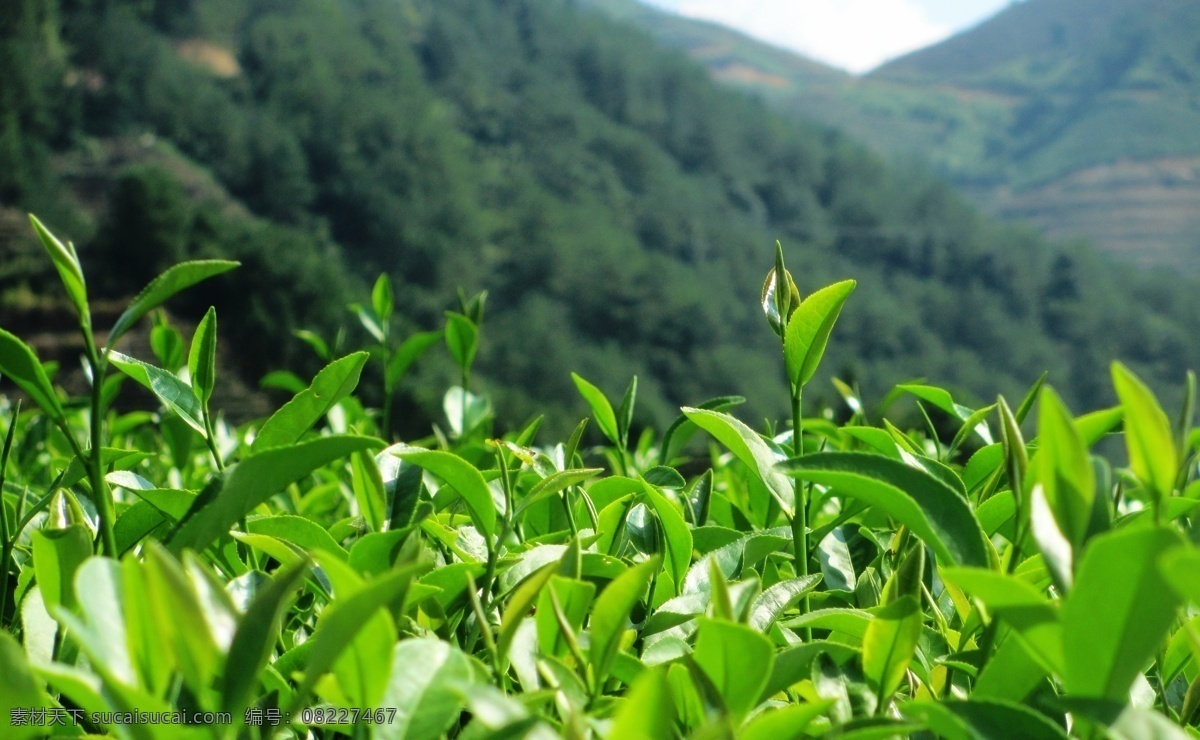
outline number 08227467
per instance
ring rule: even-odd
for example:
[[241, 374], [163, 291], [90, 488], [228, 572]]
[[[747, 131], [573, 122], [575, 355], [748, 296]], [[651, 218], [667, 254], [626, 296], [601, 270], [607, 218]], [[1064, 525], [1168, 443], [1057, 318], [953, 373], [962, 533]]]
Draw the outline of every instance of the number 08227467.
[[356, 724], [360, 723], [377, 724], [393, 724], [397, 712], [396, 708], [378, 708], [374, 709], [326, 707], [311, 707], [301, 710], [301, 722], [305, 724]]

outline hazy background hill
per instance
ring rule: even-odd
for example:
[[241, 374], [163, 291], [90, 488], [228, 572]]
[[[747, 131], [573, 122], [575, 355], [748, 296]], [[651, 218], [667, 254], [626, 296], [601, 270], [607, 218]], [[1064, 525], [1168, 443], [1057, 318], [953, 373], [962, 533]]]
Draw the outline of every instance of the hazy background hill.
[[[289, 331], [308, 326], [331, 338], [380, 270], [394, 278], [402, 333], [440, 327], [457, 287], [491, 291], [477, 381], [495, 396], [502, 418], [514, 422], [537, 409], [559, 426], [583, 410], [568, 374], [577, 370], [614, 395], [639, 374], [644, 421], [671, 419], [679, 405], [734, 391], [748, 395], [747, 419], [776, 415], [785, 392], [776, 343], [756, 303], [778, 238], [805, 293], [840, 277], [860, 280], [814, 393], [830, 399], [829, 373], [860, 382], [872, 402], [894, 381], [923, 375], [981, 399], [1020, 392], [1045, 369], [1077, 406], [1106, 403], [1108, 358], [1122, 356], [1155, 382], [1177, 384], [1186, 368], [1200, 366], [1194, 335], [1200, 303], [1192, 282], [1112, 268], [1083, 248], [1066, 250], [983, 217], [945, 185], [917, 170], [892, 168], [853, 140], [719, 86], [696, 63], [582, 4], [561, 0], [18, 0], [0, 5], [0, 304], [5, 328], [37, 333], [54, 308], [55, 278], [21, 220], [32, 209], [77, 243], [93, 289], [112, 298], [130, 294], [170, 261], [185, 257], [229, 255], [247, 265], [172, 306], [186, 317], [217, 304], [226, 356], [250, 380], [281, 366], [314, 370], [314, 360]], [[455, 379], [445, 358], [434, 358], [406, 385], [400, 423], [409, 429], [438, 414], [441, 391]], [[840, 74], [810, 68], [840, 101]], [[780, 78], [800, 61], [763, 52]]]
[[1200, 36], [1200, 4], [1186, 0], [1032, 0], [1015, 4], [971, 30], [892, 62], [858, 79], [712, 25], [670, 16], [630, 0], [587, 0], [650, 31], [665, 44], [684, 49], [721, 81], [749, 89], [783, 107], [839, 126], [893, 159], [918, 158], [957, 185], [993, 215], [1035, 223], [1051, 238], [1085, 237], [1101, 248], [1128, 261], [1200, 272]]

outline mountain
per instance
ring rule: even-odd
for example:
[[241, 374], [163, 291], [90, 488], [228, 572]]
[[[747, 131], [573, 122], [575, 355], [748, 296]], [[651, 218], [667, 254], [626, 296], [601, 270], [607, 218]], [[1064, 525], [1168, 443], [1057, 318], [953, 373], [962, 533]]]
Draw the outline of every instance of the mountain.
[[[894, 160], [920, 160], [965, 191], [987, 211], [1007, 219], [1031, 221], [1053, 239], [1085, 237], [1102, 249], [1131, 262], [1200, 272], [1200, 128], [1200, 55], [1194, 33], [1200, 26], [1200, 5], [1186, 0], [1028, 0], [1013, 4], [989, 20], [943, 42], [891, 62], [861, 78], [833, 75], [803, 60], [789, 65], [777, 59], [787, 53], [728, 31], [718, 34], [706, 25], [645, 8], [617, 13], [707, 66], [716, 78], [749, 90], [787, 109], [842, 128]], [[629, 0], [595, 0], [611, 12]]]
[[[832, 400], [830, 374], [859, 382], [868, 399], [880, 399], [890, 383], [922, 375], [952, 385], [968, 400], [1018, 394], [1044, 370], [1074, 404], [1107, 403], [1106, 359], [1123, 356], [1158, 384], [1173, 383], [1200, 360], [1191, 330], [1200, 316], [1200, 300], [1189, 281], [1113, 268], [1084, 248], [1063, 249], [987, 219], [933, 177], [891, 166], [842, 134], [794, 119], [713, 82], [699, 65], [630, 27], [572, 0], [22, 0], [3, 4], [0, 43], [0, 251], [0, 297], [5, 327], [20, 330], [53, 299], [56, 278], [21, 224], [21, 211], [35, 211], [78, 246], [93, 291], [115, 300], [130, 295], [167, 263], [184, 257], [233, 256], [245, 265], [171, 304], [186, 319], [216, 305], [226, 355], [251, 379], [269, 370], [315, 363], [291, 330], [313, 328], [344, 353], [368, 340], [354, 329], [345, 304], [361, 298], [380, 271], [393, 278], [399, 334], [442, 327], [457, 289], [490, 291], [474, 385], [491, 392], [501, 417], [513, 423], [536, 409], [561, 426], [583, 409], [569, 375], [575, 370], [615, 395], [638, 373], [640, 422], [670, 420], [680, 405], [742, 391], [748, 419], [774, 415], [786, 396], [778, 343], [759, 311], [759, 290], [779, 239], [804, 294], [845, 276], [859, 280], [811, 397]], [[444, 354], [418, 366], [396, 414], [401, 434], [440, 414], [441, 392], [459, 378]], [[764, 53], [780, 77], [794, 62]], [[843, 76], [814, 66], [833, 91]], [[380, 385], [377, 367], [363, 385]]]

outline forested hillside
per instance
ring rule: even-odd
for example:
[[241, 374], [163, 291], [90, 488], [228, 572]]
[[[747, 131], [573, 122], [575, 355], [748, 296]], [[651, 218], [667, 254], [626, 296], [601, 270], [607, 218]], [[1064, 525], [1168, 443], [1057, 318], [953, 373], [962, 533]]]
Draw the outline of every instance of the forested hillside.
[[[569, 374], [574, 369], [613, 394], [638, 373], [643, 413], [662, 418], [682, 404], [731, 391], [749, 395], [748, 417], [762, 416], [787, 391], [777, 363], [778, 346], [753, 305], [778, 238], [804, 293], [837, 278], [855, 277], [865, 289], [846, 310], [825, 372], [860, 381], [871, 400], [889, 383], [920, 373], [970, 392], [1015, 392], [1045, 370], [1075, 404], [1105, 404], [1104, 358], [1123, 357], [1148, 378], [1176, 383], [1187, 366], [1200, 366], [1193, 335], [1200, 307], [1191, 283], [1112, 268], [1082, 249], [1060, 250], [1023, 231], [997, 226], [933, 179], [892, 169], [838, 133], [787, 118], [715, 84], [692, 60], [657, 48], [653, 39], [565, 0], [9, 0], [0, 7], [0, 175], [3, 323], [22, 320], [51, 281], [18, 217], [31, 209], [78, 243], [84, 265], [110, 295], [129, 294], [161, 267], [181, 257], [226, 255], [248, 266], [216, 281], [189, 306], [197, 316], [213, 301], [228, 322], [237, 360], [248, 377], [302, 360], [307, 350], [288, 330], [308, 326], [330, 338], [380, 270], [393, 275], [402, 333], [439, 327], [457, 287], [490, 293], [477, 381], [490, 387], [502, 417], [514, 423], [532, 409], [579, 408]], [[440, 395], [418, 375], [405, 392], [430, 415]]]
[[1200, 6], [1189, 0], [1033, 0], [1011, 4], [996, 16], [937, 45], [910, 54], [859, 78], [840, 72], [715, 25], [664, 13], [633, 0], [584, 0], [615, 17], [638, 25], [668, 46], [686, 51], [718, 80], [760, 96], [779, 107], [844, 129], [890, 158], [921, 160], [967, 193], [988, 212], [1008, 220], [1032, 222], [1052, 238], [1086, 238], [1123, 261], [1200, 272], [1200, 138], [1200, 59], [1196, 44]]

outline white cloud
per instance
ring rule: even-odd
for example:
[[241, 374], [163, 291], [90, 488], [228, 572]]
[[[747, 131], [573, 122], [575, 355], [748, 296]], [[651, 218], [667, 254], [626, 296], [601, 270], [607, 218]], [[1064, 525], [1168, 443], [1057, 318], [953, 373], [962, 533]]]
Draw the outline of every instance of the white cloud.
[[832, 65], [858, 73], [867, 71], [886, 60], [946, 38], [955, 30], [950, 25], [933, 21], [917, 0], [649, 0], [654, 4], [664, 6], [686, 16], [718, 22], [773, 44], [788, 48]]

